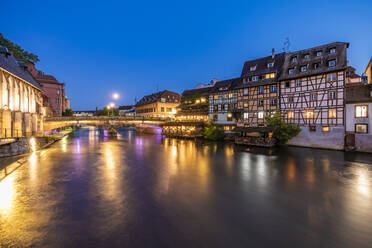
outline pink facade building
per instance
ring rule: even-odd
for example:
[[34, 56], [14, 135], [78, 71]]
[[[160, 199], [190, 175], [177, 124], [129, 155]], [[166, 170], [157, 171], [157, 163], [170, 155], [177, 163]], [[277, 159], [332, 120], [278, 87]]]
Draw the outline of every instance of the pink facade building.
[[70, 101], [66, 98], [65, 93], [65, 84], [58, 81], [54, 76], [45, 74], [41, 71], [36, 69], [33, 63], [29, 62], [27, 65], [28, 69], [32, 75], [36, 80], [42, 87], [43, 91], [43, 106], [45, 107], [47, 116], [62, 116], [62, 114], [66, 109], [70, 108]]

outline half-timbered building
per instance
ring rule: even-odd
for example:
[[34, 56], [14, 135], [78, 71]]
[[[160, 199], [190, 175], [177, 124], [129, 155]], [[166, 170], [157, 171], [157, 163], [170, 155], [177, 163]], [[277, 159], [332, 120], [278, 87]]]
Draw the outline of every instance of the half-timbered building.
[[261, 58], [245, 62], [241, 76], [242, 80], [240, 84], [236, 87], [238, 95], [238, 101], [237, 108], [241, 113], [238, 122], [238, 126], [243, 127], [262, 127], [266, 126], [264, 117], [271, 114], [274, 112], [279, 110], [279, 83], [278, 79], [280, 75], [284, 60], [285, 55], [284, 53], [276, 54], [273, 51], [271, 56]]
[[213, 88], [211, 93], [209, 96], [209, 119], [216, 123], [216, 124], [220, 126], [226, 131], [230, 131], [234, 129], [236, 125], [236, 116], [233, 114], [236, 112], [238, 99], [238, 93], [237, 86], [241, 84], [242, 80], [241, 78], [232, 79], [224, 80], [217, 82]]
[[282, 112], [285, 113], [285, 121], [298, 124], [302, 126], [302, 130], [300, 134], [289, 142], [290, 144], [317, 147], [343, 149], [344, 143], [344, 101], [345, 77], [347, 66], [347, 53], [348, 43], [340, 42], [332, 43], [295, 52], [286, 53], [285, 60], [282, 73], [280, 77], [280, 107]]

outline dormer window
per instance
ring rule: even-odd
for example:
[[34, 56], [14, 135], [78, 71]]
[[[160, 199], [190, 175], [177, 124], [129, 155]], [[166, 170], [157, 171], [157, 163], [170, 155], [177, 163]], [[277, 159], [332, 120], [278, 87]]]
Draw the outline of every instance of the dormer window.
[[267, 68], [272, 68], [274, 66], [274, 62], [269, 63], [267, 64]]
[[336, 48], [331, 48], [330, 50], [330, 54], [335, 54], [336, 52]]
[[302, 66], [301, 68], [301, 72], [306, 72], [307, 70], [307, 66]]
[[333, 67], [336, 66], [336, 60], [330, 60], [329, 62], [328, 60], [328, 65], [329, 67]]
[[292, 68], [288, 70], [288, 74], [290, 74], [290, 75], [294, 74], [294, 68]]
[[318, 57], [322, 56], [322, 51], [317, 51], [316, 54], [317, 58]]
[[305, 54], [304, 57], [304, 59], [309, 59], [310, 57], [310, 55], [309, 54]]
[[314, 69], [318, 69], [320, 65], [320, 63], [314, 63]]
[[297, 62], [297, 57], [292, 57], [291, 61], [293, 62], [291, 63]]
[[259, 80], [259, 76], [253, 76], [252, 79], [252, 81], [258, 81]]
[[257, 66], [255, 65], [250, 67], [250, 71], [255, 71]]

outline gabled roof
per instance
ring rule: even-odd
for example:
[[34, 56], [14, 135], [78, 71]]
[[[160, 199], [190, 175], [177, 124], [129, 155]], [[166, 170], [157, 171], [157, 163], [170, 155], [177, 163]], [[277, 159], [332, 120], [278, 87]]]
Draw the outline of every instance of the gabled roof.
[[372, 102], [372, 94], [371, 96], [372, 89], [372, 85], [370, 84], [363, 84], [365, 85], [360, 85], [350, 86], [345, 88], [345, 99], [346, 103], [355, 103]]
[[371, 72], [372, 74], [372, 58], [371, 56], [369, 63], [368, 63], [366, 68], [364, 72], [364, 74], [366, 74], [369, 67], [370, 69], [371, 67], [370, 71], [371, 70], [370, 74]]
[[[242, 70], [241, 77], [246, 77], [265, 74], [270, 73], [276, 72], [277, 73], [281, 71], [284, 62], [285, 54], [286, 53], [280, 53], [278, 54], [274, 54], [274, 58], [273, 56], [269, 56], [256, 59], [247, 61], [245, 62]], [[272, 67], [268, 67], [269, 62], [270, 63], [274, 63]], [[255, 68], [255, 70], [251, 70], [251, 67]]]
[[220, 81], [215, 84], [212, 90], [213, 93], [224, 91], [232, 90], [237, 88], [242, 82], [242, 78], [232, 78], [234, 79], [229, 79]]
[[132, 105], [126, 105], [124, 106], [119, 106], [119, 108], [117, 109], [122, 110], [130, 110], [134, 108], [134, 106]]
[[[326, 73], [338, 71], [343, 70], [347, 68], [347, 48], [349, 47], [349, 43], [343, 42], [334, 42], [327, 44], [323, 45], [302, 50], [293, 52], [286, 53], [285, 60], [282, 73], [279, 80], [286, 80]], [[336, 61], [336, 65], [332, 67], [328, 67], [328, 63], [331, 59]], [[307, 65], [307, 71], [301, 73], [300, 68]], [[333, 48], [337, 50], [334, 54], [330, 54], [329, 51]], [[289, 69], [294, 69], [294, 73], [289, 75]], [[322, 56], [317, 56], [317, 51], [322, 52]], [[305, 59], [303, 55], [309, 55], [309, 59]], [[293, 63], [292, 59], [296, 57], [297, 61]], [[314, 67], [315, 63], [319, 67], [315, 69]]]
[[[40, 85], [32, 76], [28, 71], [26, 66], [21, 63], [19, 65], [15, 57], [10, 53], [0, 52], [0, 68], [1, 68], [18, 77], [27, 82], [33, 86], [41, 90], [41, 86]], [[2, 51], [6, 51], [2, 47]]]
[[[138, 102], [137, 102], [136, 106], [139, 106], [156, 102], [160, 102], [162, 97], [163, 98], [168, 99], [168, 95], [173, 101], [173, 96], [176, 104], [180, 100], [180, 96], [178, 93], [167, 90], [165, 90], [149, 95], [145, 96]], [[169, 102], [171, 101], [166, 101]]]

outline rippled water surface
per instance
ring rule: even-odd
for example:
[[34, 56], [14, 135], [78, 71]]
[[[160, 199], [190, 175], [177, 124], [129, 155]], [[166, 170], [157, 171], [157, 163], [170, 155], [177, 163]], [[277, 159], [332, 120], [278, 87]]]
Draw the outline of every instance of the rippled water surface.
[[300, 148], [284, 148], [275, 150], [253, 149], [247, 152], [245, 147], [237, 147], [231, 144], [216, 144], [163, 138], [159, 136], [136, 136], [134, 131], [122, 130], [119, 138], [110, 138], [92, 128], [85, 128], [57, 143], [50, 148], [25, 157], [26, 162], [22, 165], [15, 163], [5, 167], [9, 160], [0, 160], [0, 247], [232, 247], [372, 247], [372, 156], [364, 154], [348, 154], [343, 152]]

